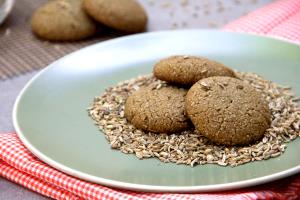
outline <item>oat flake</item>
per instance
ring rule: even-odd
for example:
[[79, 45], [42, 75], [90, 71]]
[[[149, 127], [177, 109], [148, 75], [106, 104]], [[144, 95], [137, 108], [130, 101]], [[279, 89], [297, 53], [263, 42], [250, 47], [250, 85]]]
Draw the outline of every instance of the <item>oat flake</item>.
[[233, 167], [250, 162], [264, 160], [279, 156], [285, 151], [288, 142], [300, 137], [300, 107], [296, 102], [298, 98], [295, 97], [290, 88], [280, 86], [253, 73], [247, 73], [237, 72], [237, 76], [260, 91], [268, 102], [272, 117], [271, 127], [267, 130], [264, 137], [259, 141], [252, 145], [239, 147], [234, 147], [218, 146], [211, 143], [203, 136], [194, 130], [190, 130], [174, 134], [158, 134], [139, 130], [129, 123], [124, 116], [124, 107], [127, 97], [133, 92], [137, 90], [141, 87], [150, 85], [154, 88], [159, 88], [165, 85], [166, 83], [157, 79], [151, 75], [140, 76], [136, 78], [122, 82], [113, 87], [108, 88], [101, 96], [95, 98], [94, 101], [88, 111], [95, 123], [104, 134], [113, 149], [117, 149], [124, 153], [129, 153], [134, 154], [140, 159], [155, 157], [164, 162], [172, 162], [178, 164], [184, 164], [192, 166], [213, 163], [222, 166], [229, 166]]

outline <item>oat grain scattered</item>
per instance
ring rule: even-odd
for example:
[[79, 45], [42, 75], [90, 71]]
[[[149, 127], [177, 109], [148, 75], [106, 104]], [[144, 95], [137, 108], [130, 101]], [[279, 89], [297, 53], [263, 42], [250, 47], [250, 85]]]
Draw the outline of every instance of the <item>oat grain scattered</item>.
[[284, 88], [273, 82], [268, 81], [253, 73], [248, 73], [236, 72], [238, 78], [250, 84], [263, 94], [269, 105], [271, 111], [272, 119], [271, 127], [266, 132], [263, 138], [259, 141], [252, 145], [246, 146], [236, 146], [230, 147], [213, 145], [203, 136], [193, 130], [184, 131], [180, 133], [170, 134], [160, 134], [142, 131], [137, 129], [126, 120], [124, 116], [124, 105], [128, 96], [143, 86], [160, 87], [166, 84], [165, 82], [157, 79], [151, 75], [142, 76], [122, 82], [113, 87], [108, 88], [101, 96], [95, 97], [94, 101], [88, 111], [95, 123], [104, 134], [113, 149], [117, 149], [126, 154], [134, 154], [140, 159], [155, 157], [164, 162], [172, 162], [178, 164], [184, 164], [192, 166], [213, 163], [222, 166], [230, 166], [232, 167], [254, 161], [260, 161], [280, 156], [286, 150], [288, 143], [300, 136], [300, 110], [299, 105], [294, 101], [298, 98], [294, 96], [289, 88]]

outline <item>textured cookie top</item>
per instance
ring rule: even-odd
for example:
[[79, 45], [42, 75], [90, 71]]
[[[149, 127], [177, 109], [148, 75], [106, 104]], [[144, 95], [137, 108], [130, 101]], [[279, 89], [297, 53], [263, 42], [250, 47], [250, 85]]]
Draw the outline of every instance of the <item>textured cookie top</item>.
[[187, 92], [185, 89], [180, 89], [176, 87], [168, 86], [158, 89], [154, 89], [150, 87], [143, 88], [129, 96], [126, 101], [125, 108], [125, 117], [136, 127], [140, 129], [158, 133], [164, 133], [179, 132], [189, 128], [190, 122], [186, 115], [185, 108], [185, 96]]
[[50, 40], [65, 41], [82, 39], [88, 37], [92, 35], [96, 32], [96, 25], [94, 21], [88, 17], [86, 13], [82, 10], [82, 0], [54, 0], [48, 2], [41, 7], [36, 10], [32, 17], [31, 24], [33, 32], [38, 36], [45, 39]]
[[233, 71], [224, 65], [215, 61], [210, 60], [205, 58], [193, 56], [172, 56], [158, 62], [155, 66], [153, 70], [154, 76], [161, 80], [167, 81], [167, 82], [176, 84], [185, 85], [192, 85], [201, 79], [213, 76], [223, 76], [236, 77]]
[[84, 7], [87, 13], [96, 20], [112, 28], [123, 31], [128, 32], [141, 32], [146, 28], [147, 18], [146, 12], [138, 2], [134, 0], [84, 0]]
[[188, 92], [186, 98], [186, 107], [188, 115], [199, 132], [215, 143], [225, 145], [246, 145], [261, 138], [266, 130], [270, 125], [271, 115], [267, 104], [260, 93], [253, 88], [253, 87], [238, 79], [227, 77], [211, 77], [201, 80], [192, 86]]

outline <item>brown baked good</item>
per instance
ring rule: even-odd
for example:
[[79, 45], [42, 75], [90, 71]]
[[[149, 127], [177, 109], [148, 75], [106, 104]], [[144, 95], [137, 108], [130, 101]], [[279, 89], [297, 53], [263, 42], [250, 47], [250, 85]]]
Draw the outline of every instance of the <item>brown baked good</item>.
[[97, 21], [104, 24], [109, 27], [119, 30], [127, 32], [139, 32], [144, 31], [147, 23], [147, 16], [145, 11], [141, 5], [137, 1], [133, 0], [84, 0], [84, 7], [87, 13]]
[[177, 55], [179, 56], [172, 56], [167, 58], [160, 61], [155, 65], [153, 70], [154, 76], [161, 80], [167, 81], [167, 82], [175, 84], [186, 85], [190, 86], [192, 85], [201, 79], [213, 76], [223, 76], [236, 77], [234, 72], [230, 69], [224, 65], [215, 61], [210, 60], [206, 58], [194, 56], [183, 56]]
[[198, 131], [216, 144], [227, 145], [246, 145], [259, 139], [263, 136], [266, 130], [270, 125], [271, 117], [268, 105], [259, 92], [252, 87], [241, 80], [229, 77], [211, 77], [201, 80], [192, 86], [188, 92], [186, 98], [186, 107], [188, 115]]
[[189, 128], [191, 124], [185, 112], [185, 96], [187, 92], [185, 89], [181, 89], [176, 87], [166, 86], [159, 89], [154, 89], [150, 87], [143, 88], [129, 96], [126, 101], [125, 108], [125, 116], [136, 128], [148, 131], [159, 133], [168, 133], [179, 132]]
[[48, 2], [36, 10], [32, 17], [31, 22], [32, 30], [38, 37], [49, 40], [64, 41], [79, 40], [91, 36], [96, 33], [96, 23], [83, 11], [82, 6], [82, 0], [53, 0]]

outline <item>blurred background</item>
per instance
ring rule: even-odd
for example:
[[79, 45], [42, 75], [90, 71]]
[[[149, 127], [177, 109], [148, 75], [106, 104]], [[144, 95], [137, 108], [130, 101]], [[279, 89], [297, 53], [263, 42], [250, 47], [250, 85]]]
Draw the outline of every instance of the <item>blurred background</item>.
[[[71, 52], [88, 45], [105, 40], [121, 36], [126, 34], [110, 29], [106, 29], [100, 32], [97, 36], [92, 38], [74, 42], [50, 42], [36, 38], [31, 31], [30, 23], [31, 17], [34, 11], [43, 4], [47, 2], [46, 0], [17, 0], [12, 11], [0, 27], [0, 80], [2, 80], [31, 71], [39, 69], [44, 67], [55, 60]], [[139, 0], [140, 4], [144, 7], [147, 13], [148, 17], [147, 31], [186, 29], [205, 28], [203, 29], [211, 28], [215, 29], [220, 28], [227, 23], [243, 16], [250, 12], [271, 2], [273, 0]], [[37, 60], [36, 55], [40, 55]]]

